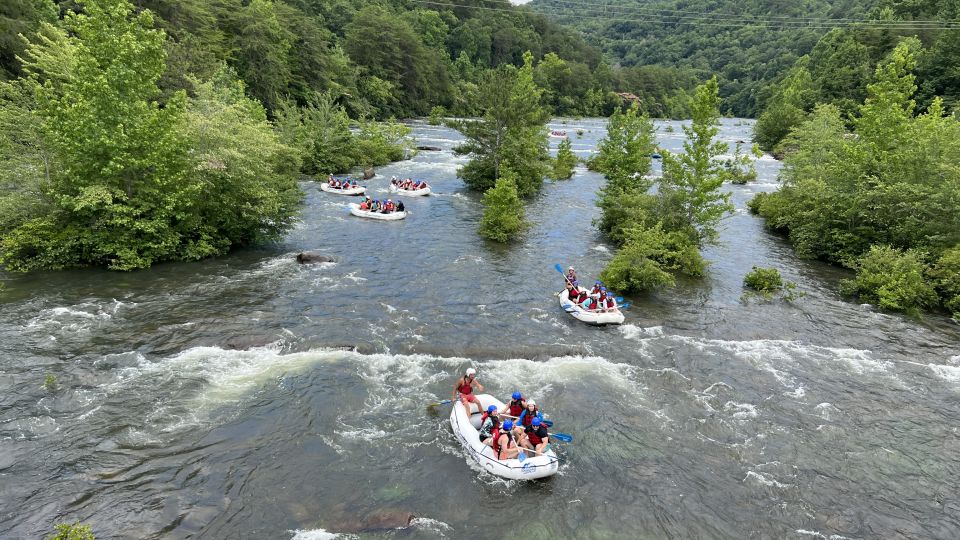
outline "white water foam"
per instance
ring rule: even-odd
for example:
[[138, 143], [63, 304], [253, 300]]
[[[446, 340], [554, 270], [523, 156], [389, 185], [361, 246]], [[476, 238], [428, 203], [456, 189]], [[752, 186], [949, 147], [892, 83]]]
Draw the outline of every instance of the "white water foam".
[[944, 380], [955, 383], [960, 382], [960, 366], [954, 365], [926, 364], [936, 376]]
[[626, 339], [639, 340], [646, 338], [660, 337], [664, 335], [664, 331], [662, 326], [642, 327], [632, 324], [620, 325], [619, 329]]
[[724, 412], [732, 412], [732, 418], [739, 420], [745, 420], [755, 418], [759, 415], [754, 405], [745, 403], [738, 403], [731, 401], [727, 401], [724, 406]]
[[832, 534], [827, 536], [817, 531], [813, 531], [802, 529], [797, 529], [794, 533], [806, 536], [811, 536], [825, 540], [850, 540], [849, 538], [844, 536]]
[[313, 529], [311, 530], [293, 530], [288, 532], [293, 534], [292, 540], [332, 540], [338, 538], [351, 538], [351, 536], [344, 536], [338, 533], [332, 533], [322, 529]]
[[436, 532], [441, 536], [445, 536], [445, 533], [453, 530], [453, 527], [444, 522], [430, 518], [422, 517], [416, 517], [411, 522], [411, 526], [421, 530]]
[[761, 473], [753, 471], [748, 471], [742, 482], [746, 483], [748, 479], [769, 487], [786, 488], [793, 486], [790, 484], [784, 484]]

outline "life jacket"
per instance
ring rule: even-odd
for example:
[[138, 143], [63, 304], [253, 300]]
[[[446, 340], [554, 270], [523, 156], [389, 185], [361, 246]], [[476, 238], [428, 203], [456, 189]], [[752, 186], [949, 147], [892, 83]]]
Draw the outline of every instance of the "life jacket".
[[523, 411], [525, 407], [523, 405], [520, 401], [511, 400], [508, 405], [511, 416], [518, 417]]
[[535, 406], [533, 414], [530, 413], [529, 409], [525, 409], [523, 415], [522, 424], [524, 427], [528, 427], [532, 425], [532, 420], [540, 415], [539, 407]]
[[570, 288], [568, 293], [568, 297], [569, 299], [574, 301], [578, 301], [579, 297], [579, 293], [580, 294], [578, 290], [574, 288]]
[[600, 291], [600, 286], [596, 285], [595, 285], [591, 292], [591, 294], [598, 294], [602, 291]]
[[541, 424], [540, 429], [534, 429], [532, 428], [526, 431], [526, 432], [531, 444], [535, 446], [540, 444], [543, 440], [538, 432], [538, 431], [542, 430], [543, 436], [544, 437], [548, 436], [548, 434], [545, 427]]
[[493, 441], [492, 447], [495, 453], [496, 459], [500, 459], [501, 448], [499, 443], [499, 439], [501, 435], [506, 435], [508, 439], [506, 447], [509, 448], [511, 443], [514, 442], [512, 432], [510, 431], [503, 431], [502, 433], [498, 427], [494, 434], [495, 437]]
[[606, 300], [606, 308], [611, 309], [615, 308], [615, 301], [612, 297], [608, 297]]
[[600, 297], [598, 298], [597, 305], [598, 308], [603, 307], [606, 303], [608, 299], [606, 295], [601, 293]]
[[[472, 384], [469, 382], [462, 382], [458, 388], [458, 392], [463, 395], [467, 395], [472, 394]], [[467, 379], [462, 379], [465, 381]]]
[[387, 205], [387, 210], [388, 212], [392, 212], [395, 208], [395, 207], [394, 203], [390, 202]]
[[583, 303], [588, 299], [588, 296], [586, 292], [581, 291], [578, 297], [578, 302], [582, 304]]

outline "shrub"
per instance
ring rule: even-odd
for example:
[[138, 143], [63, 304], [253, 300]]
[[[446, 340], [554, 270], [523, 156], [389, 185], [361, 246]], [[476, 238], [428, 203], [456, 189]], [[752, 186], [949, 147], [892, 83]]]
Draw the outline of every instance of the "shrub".
[[523, 204], [519, 197], [516, 179], [517, 174], [505, 167], [501, 167], [501, 174], [495, 185], [486, 192], [483, 197], [484, 213], [480, 222], [479, 234], [485, 238], [502, 243], [508, 242], [513, 239], [526, 229], [527, 225], [525, 221]]
[[571, 149], [572, 145], [569, 139], [565, 139], [559, 144], [556, 158], [554, 159], [552, 177], [557, 180], [564, 180], [572, 177], [578, 159]]
[[57, 524], [55, 527], [55, 533], [46, 537], [46, 540], [96, 540], [90, 526], [81, 524], [78, 522], [73, 524]]
[[437, 105], [431, 108], [428, 120], [429, 125], [435, 126], [442, 125], [444, 117], [448, 114], [447, 109], [441, 105]]
[[352, 155], [354, 165], [369, 166], [377, 166], [404, 159], [414, 152], [413, 140], [410, 138], [411, 128], [394, 120], [386, 122], [361, 122], [359, 131], [354, 136]]
[[757, 291], [768, 293], [772, 293], [781, 290], [784, 285], [782, 278], [779, 272], [776, 268], [760, 268], [753, 266], [751, 271], [744, 277], [744, 285]]
[[932, 286], [924, 280], [926, 268], [919, 254], [913, 250], [901, 251], [886, 245], [875, 245], [862, 257], [853, 264], [857, 272], [855, 279], [841, 282], [841, 292], [846, 295], [859, 297], [862, 301], [877, 305], [881, 308], [916, 315], [920, 309], [932, 306], [937, 303], [937, 296]]
[[945, 307], [951, 311], [955, 318], [960, 318], [960, 245], [943, 253], [929, 272], [930, 279], [941, 298]]
[[601, 274], [600, 279], [612, 288], [627, 291], [641, 291], [663, 286], [673, 286], [675, 282], [674, 274], [682, 274], [690, 276], [702, 276], [706, 268], [706, 263], [699, 252], [698, 246], [691, 236], [680, 232], [667, 232], [658, 224], [650, 228], [637, 227], [626, 232], [626, 242]]

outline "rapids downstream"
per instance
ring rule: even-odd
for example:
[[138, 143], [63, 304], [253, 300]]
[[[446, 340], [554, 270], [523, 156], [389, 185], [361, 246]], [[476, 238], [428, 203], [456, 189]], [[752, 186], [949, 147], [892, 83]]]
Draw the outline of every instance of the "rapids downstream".
[[[800, 258], [745, 208], [754, 192], [775, 190], [779, 163], [768, 157], [757, 160], [758, 182], [730, 187], [737, 211], [723, 222], [720, 244], [707, 250], [709, 276], [665, 292], [632, 297], [625, 326], [596, 329], [577, 322], [560, 310], [553, 294], [563, 287], [553, 263], [576, 266], [582, 280], [593, 280], [613, 251], [590, 223], [598, 215], [592, 200], [603, 179], [580, 166], [572, 181], [550, 183], [527, 209], [532, 228], [522, 242], [506, 248], [486, 243], [475, 234], [482, 206], [454, 174], [465, 161], [450, 152], [460, 138], [454, 130], [414, 123], [418, 143], [443, 148], [382, 168], [366, 186], [385, 199], [390, 175], [428, 180], [435, 195], [404, 200], [411, 216], [400, 222], [373, 222], [348, 215], [349, 198], [325, 193], [308, 181], [302, 222], [280, 244], [199, 263], [162, 265], [137, 273], [82, 271], [1, 277], [7, 288], [0, 296], [0, 538], [40, 538], [57, 522], [89, 522], [98, 538], [587, 538], [768, 538], [827, 539], [960, 538], [960, 325], [935, 314], [918, 321], [845, 301], [835, 291], [844, 271]], [[543, 482], [508, 482], [480, 473], [451, 434], [445, 408], [429, 411], [426, 404], [448, 398], [456, 376], [472, 364], [485, 388], [503, 399], [516, 389], [533, 398], [574, 442], [560, 447], [561, 473]], [[754, 265], [776, 267], [807, 296], [793, 302], [741, 302], [743, 276]], [[604, 119], [553, 122], [549, 128], [567, 130], [579, 155], [589, 156], [604, 133]], [[657, 122], [660, 145], [678, 151], [683, 140], [679, 122]], [[722, 124], [725, 141], [750, 140], [751, 121], [731, 119]], [[370, 515], [416, 514], [406, 531], [378, 525]], [[293, 256], [304, 249], [334, 256], [336, 263], [298, 265]], [[41, 388], [48, 373], [56, 378], [55, 390]]]

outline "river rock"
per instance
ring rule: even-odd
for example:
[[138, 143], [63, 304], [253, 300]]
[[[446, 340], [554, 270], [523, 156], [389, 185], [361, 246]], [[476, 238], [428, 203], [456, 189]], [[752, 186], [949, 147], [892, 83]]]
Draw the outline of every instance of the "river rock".
[[386, 509], [373, 512], [363, 517], [354, 519], [344, 519], [330, 527], [328, 530], [349, 534], [366, 533], [374, 533], [407, 528], [415, 518], [415, 515], [407, 511], [395, 509]]
[[331, 257], [310, 252], [300, 252], [296, 257], [297, 262], [303, 264], [334, 262], [334, 259]]
[[417, 146], [418, 151], [419, 150], [426, 151], [442, 151], [442, 148], [435, 146]]
[[363, 170], [363, 179], [366, 180], [370, 179], [374, 177], [376, 173], [373, 167], [368, 167]]

